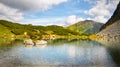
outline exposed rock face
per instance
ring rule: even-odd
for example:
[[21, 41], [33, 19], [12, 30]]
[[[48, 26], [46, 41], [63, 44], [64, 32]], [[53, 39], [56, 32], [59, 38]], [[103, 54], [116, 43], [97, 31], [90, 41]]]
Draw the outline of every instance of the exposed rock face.
[[106, 28], [108, 26], [114, 23], [119, 20], [120, 20], [120, 1], [119, 4], [118, 4], [116, 9], [112, 16], [111, 17], [107, 22], [107, 23], [102, 26], [100, 30], [102, 30]]
[[120, 38], [120, 1], [119, 3], [116, 10], [115, 11], [112, 17], [110, 18], [106, 24], [101, 27], [101, 31], [96, 35], [98, 35], [102, 36], [104, 40], [111, 39], [119, 40]]
[[120, 40], [120, 20], [118, 21], [117, 21], [113, 24], [112, 24], [107, 27], [105, 27], [107, 28], [103, 30], [98, 33], [98, 35], [99, 35], [106, 39], [118, 39], [119, 38]]
[[115, 11], [113, 15], [108, 21], [105, 25], [103, 25], [100, 32], [96, 34], [101, 36], [103, 37], [97, 40], [97, 41], [101, 43], [102, 45], [106, 46], [107, 50], [109, 50], [109, 52], [111, 55], [111, 56], [116, 64], [116, 67], [120, 67], [120, 1], [119, 3], [116, 10]]

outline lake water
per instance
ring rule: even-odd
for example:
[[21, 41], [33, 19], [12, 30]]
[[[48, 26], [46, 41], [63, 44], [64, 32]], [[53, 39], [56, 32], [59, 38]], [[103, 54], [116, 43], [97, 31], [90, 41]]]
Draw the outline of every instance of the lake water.
[[[25, 46], [22, 41], [14, 41], [10, 42], [2, 43], [1, 44], [0, 47], [0, 67], [94, 67], [115, 67], [117, 66], [113, 56], [109, 49], [97, 42], [88, 40], [72, 39], [59, 39], [55, 40], [49, 40], [47, 45], [33, 46]], [[1, 45], [5, 45], [3, 46], [1, 46]]]

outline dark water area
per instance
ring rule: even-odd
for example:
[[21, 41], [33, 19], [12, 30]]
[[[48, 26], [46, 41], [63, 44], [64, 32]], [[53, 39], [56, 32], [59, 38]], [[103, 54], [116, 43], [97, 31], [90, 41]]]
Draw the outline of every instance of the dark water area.
[[[87, 40], [73, 39], [57, 39], [55, 40], [47, 40], [48, 44], [46, 45], [27, 45], [24, 44], [23, 41], [16, 40], [11, 42], [7, 41], [4, 43], [0, 43], [0, 67], [119, 67], [120, 61], [120, 46], [119, 48], [120, 43], [118, 42], [114, 42], [112, 41], [99, 43], [99, 42]], [[3, 42], [2, 40], [1, 42]]]
[[104, 40], [100, 41], [101, 44], [105, 46], [104, 47], [108, 50], [110, 54], [113, 59], [113, 60], [116, 64], [117, 67], [120, 67], [120, 38], [114, 39], [110, 38], [112, 39]]

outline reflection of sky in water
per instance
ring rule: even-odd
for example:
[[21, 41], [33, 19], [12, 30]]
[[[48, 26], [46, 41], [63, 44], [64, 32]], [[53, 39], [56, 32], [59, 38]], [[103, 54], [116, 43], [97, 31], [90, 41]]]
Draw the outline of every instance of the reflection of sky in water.
[[96, 46], [90, 46], [89, 43], [88, 44], [89, 46], [80, 46], [77, 42], [77, 45], [69, 45], [69, 42], [68, 44], [64, 44], [57, 46], [55, 46], [49, 45], [43, 48], [36, 47], [28, 48], [27, 48], [23, 46], [18, 47], [14, 47], [10, 50], [7, 52], [6, 52], [2, 54], [9, 58], [8, 59], [7, 61], [10, 63], [17, 64], [36, 65], [85, 65], [92, 66], [96, 65], [101, 66], [107, 66], [105, 67], [109, 66], [109, 67], [115, 64], [113, 62], [111, 58], [111, 57], [107, 51], [104, 47], [97, 44]]

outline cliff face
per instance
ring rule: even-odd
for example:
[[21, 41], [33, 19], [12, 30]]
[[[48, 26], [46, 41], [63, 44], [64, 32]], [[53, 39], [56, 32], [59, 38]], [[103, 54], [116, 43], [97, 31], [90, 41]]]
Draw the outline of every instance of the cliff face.
[[118, 5], [117, 6], [117, 7], [115, 11], [111, 17], [107, 22], [107, 23], [102, 26], [100, 30], [100, 31], [104, 29], [108, 26], [114, 23], [116, 23], [116, 21], [120, 20], [120, 1]]
[[120, 38], [120, 1], [114, 13], [108, 21], [108, 22], [101, 27], [101, 31], [98, 33], [96, 34], [102, 36], [104, 40], [108, 39], [112, 39], [119, 40]]
[[114, 13], [111, 17], [106, 24], [101, 27], [101, 31], [98, 33], [96, 34], [103, 37], [97, 40], [97, 41], [103, 45], [107, 48], [108, 51], [109, 49], [109, 53], [110, 53], [112, 58], [116, 64], [116, 67], [119, 67], [120, 65], [120, 47], [119, 49], [120, 45], [120, 1]]
[[98, 33], [99, 35], [107, 38], [107, 37], [112, 38], [113, 37], [118, 38], [119, 37], [120, 39], [120, 20], [118, 21], [117, 21], [110, 25], [105, 28], [107, 29], [104, 29]]

